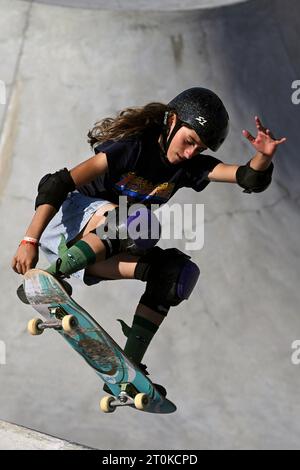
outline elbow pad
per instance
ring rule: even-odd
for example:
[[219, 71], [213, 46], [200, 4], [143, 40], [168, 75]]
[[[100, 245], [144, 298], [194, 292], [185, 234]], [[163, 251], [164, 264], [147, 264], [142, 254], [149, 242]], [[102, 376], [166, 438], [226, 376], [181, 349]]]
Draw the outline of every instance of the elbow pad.
[[242, 192], [249, 193], [256, 192], [256, 193], [264, 191], [270, 184], [272, 180], [272, 175], [274, 167], [272, 161], [270, 165], [266, 170], [261, 171], [255, 170], [250, 167], [250, 160], [247, 164], [238, 168], [236, 173], [236, 177], [237, 183], [245, 190]]
[[58, 211], [66, 198], [68, 193], [75, 190], [76, 186], [67, 168], [63, 168], [65, 169], [60, 170], [53, 174], [48, 174], [43, 177], [40, 181], [38, 187], [38, 195], [35, 202], [35, 210], [39, 206], [43, 204], [50, 204]]

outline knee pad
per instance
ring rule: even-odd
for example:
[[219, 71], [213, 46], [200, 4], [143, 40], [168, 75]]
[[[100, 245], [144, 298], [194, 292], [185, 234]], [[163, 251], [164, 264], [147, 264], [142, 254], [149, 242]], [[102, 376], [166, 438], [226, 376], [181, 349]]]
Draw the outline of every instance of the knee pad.
[[135, 278], [147, 282], [146, 290], [140, 301], [144, 305], [166, 316], [170, 307], [179, 305], [182, 301], [189, 298], [198, 280], [200, 273], [198, 266], [190, 260], [189, 256], [174, 248], [164, 250], [158, 247], [155, 247], [139, 258], [135, 271]]
[[126, 209], [121, 210], [119, 207], [105, 213], [106, 219], [105, 224], [98, 227], [93, 231], [101, 239], [105, 246], [106, 250], [106, 259], [119, 253], [126, 252], [135, 255], [141, 255], [156, 245], [160, 238], [161, 232], [161, 227], [156, 215], [144, 206], [137, 207], [135, 206], [129, 209], [129, 216]]

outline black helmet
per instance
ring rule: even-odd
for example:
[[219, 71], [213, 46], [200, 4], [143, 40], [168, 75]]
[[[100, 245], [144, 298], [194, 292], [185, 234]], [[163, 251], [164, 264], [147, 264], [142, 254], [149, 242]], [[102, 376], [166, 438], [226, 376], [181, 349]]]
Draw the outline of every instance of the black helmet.
[[175, 111], [182, 125], [187, 125], [193, 129], [198, 135], [206, 146], [213, 151], [217, 151], [227, 136], [229, 129], [229, 117], [225, 107], [221, 100], [215, 93], [208, 89], [199, 87], [196, 87], [185, 90], [168, 103], [169, 109]]

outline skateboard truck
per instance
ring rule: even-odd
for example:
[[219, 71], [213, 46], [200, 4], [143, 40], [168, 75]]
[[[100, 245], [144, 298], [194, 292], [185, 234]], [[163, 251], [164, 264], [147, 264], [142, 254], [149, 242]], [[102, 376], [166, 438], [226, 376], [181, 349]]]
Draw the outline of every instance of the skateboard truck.
[[[125, 392], [126, 391], [121, 391], [119, 395], [112, 401], [110, 402], [110, 406], [116, 407], [119, 406], [127, 406], [134, 405], [134, 399]], [[109, 396], [108, 398], [110, 398]]]
[[[136, 393], [132, 396], [128, 395], [127, 389], [121, 391], [118, 397], [108, 396], [103, 397], [100, 402], [100, 408], [103, 412], [108, 413], [112, 413], [118, 407], [130, 406], [142, 411], [146, 410], [150, 402], [149, 396], [145, 393]], [[124, 384], [131, 386], [134, 390], [134, 387], [130, 384]]]
[[[50, 314], [54, 315], [56, 318], [51, 320], [43, 321], [42, 319], [38, 318], [31, 319], [28, 323], [27, 328], [30, 334], [36, 336], [41, 334], [46, 330], [44, 329], [49, 329], [62, 330], [67, 333], [71, 333], [78, 325], [78, 321], [74, 315], [61, 315], [63, 311], [60, 307], [49, 307]], [[56, 315], [59, 314], [60, 318]]]

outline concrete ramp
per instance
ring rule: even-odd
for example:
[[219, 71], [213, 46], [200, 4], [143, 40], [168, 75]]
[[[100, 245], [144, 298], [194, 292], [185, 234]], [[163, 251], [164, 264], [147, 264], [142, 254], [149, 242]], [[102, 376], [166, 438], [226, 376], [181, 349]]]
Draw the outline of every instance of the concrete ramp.
[[60, 439], [20, 426], [3, 421], [0, 421], [0, 450], [88, 450], [88, 448], [83, 446]]

